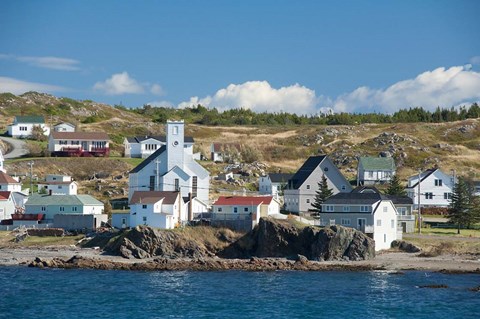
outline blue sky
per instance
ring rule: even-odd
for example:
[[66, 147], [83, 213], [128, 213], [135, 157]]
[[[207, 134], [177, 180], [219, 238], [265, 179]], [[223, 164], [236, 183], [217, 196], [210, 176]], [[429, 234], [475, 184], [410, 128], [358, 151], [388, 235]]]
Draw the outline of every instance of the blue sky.
[[149, 104], [182, 107], [197, 103], [221, 109], [245, 107], [258, 111], [283, 111], [310, 114], [329, 108], [339, 111], [358, 112], [393, 112], [401, 108], [416, 106], [428, 108], [457, 106], [480, 100], [480, 1], [287, 1], [283, 0], [203, 1], [89, 1], [41, 1], [1, 0], [0, 8], [0, 91], [18, 94], [31, 90], [75, 98], [135, 107]]

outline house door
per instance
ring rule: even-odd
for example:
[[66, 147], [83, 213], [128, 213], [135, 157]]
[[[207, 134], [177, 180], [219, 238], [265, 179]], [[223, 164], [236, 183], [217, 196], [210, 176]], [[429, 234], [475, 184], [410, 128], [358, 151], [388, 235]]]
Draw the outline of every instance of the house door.
[[406, 222], [402, 222], [401, 225], [402, 225], [402, 229], [403, 233], [406, 233], [407, 231], [407, 223]]
[[358, 230], [364, 231], [365, 230], [366, 220], [365, 218], [358, 218], [357, 220], [357, 224]]
[[80, 142], [82, 143], [82, 150], [84, 151], [88, 151], [88, 142], [84, 141]]

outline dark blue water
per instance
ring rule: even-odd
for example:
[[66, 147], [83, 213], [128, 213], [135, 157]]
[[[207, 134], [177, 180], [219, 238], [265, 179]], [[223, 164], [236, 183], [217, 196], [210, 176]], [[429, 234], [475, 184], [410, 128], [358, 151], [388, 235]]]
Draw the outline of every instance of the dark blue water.
[[[218, 272], [144, 272], [42, 269], [15, 267], [0, 267], [0, 318], [220, 318], [431, 318], [480, 318], [480, 293], [467, 290], [480, 285], [480, 275], [447, 275], [435, 273], [407, 272], [403, 275], [396, 275], [386, 272], [245, 272], [238, 271]], [[417, 288], [419, 285], [446, 284], [448, 289]]]

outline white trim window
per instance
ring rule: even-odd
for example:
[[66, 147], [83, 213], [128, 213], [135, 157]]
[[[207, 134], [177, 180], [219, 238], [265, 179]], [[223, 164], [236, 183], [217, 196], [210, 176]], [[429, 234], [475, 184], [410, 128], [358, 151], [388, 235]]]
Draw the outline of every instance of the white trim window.
[[342, 218], [341, 221], [341, 225], [348, 226], [352, 225], [351, 224], [351, 219], [346, 218]]

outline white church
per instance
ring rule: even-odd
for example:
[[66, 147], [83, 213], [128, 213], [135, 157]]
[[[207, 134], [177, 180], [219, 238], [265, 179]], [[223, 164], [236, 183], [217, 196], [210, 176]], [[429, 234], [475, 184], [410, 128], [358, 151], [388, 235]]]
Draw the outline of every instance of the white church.
[[208, 204], [209, 196], [210, 173], [193, 159], [193, 142], [186, 143], [184, 133], [185, 126], [183, 121], [167, 121], [166, 128], [166, 144], [160, 148], [147, 158], [130, 172], [129, 177], [129, 203], [135, 191], [179, 191], [182, 197], [186, 198], [190, 196]]

